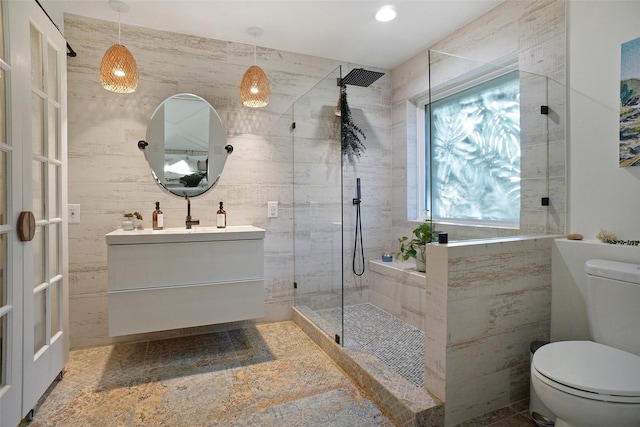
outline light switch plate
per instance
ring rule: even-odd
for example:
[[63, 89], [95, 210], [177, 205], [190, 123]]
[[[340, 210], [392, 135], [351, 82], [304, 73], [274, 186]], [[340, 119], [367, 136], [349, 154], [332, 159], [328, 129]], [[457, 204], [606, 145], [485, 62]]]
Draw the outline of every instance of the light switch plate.
[[80, 222], [80, 204], [69, 204], [68, 207], [68, 223], [71, 224], [79, 224]]

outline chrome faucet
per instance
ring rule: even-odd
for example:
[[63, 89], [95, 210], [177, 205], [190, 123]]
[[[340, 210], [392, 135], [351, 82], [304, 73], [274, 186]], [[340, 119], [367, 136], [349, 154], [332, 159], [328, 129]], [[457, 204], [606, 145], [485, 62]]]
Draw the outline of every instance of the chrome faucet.
[[199, 220], [195, 219], [192, 220], [191, 216], [191, 212], [190, 201], [188, 195], [185, 194], [185, 198], [187, 202], [187, 214], [185, 223], [186, 225], [186, 229], [191, 229], [193, 224], [194, 225], [199, 225]]

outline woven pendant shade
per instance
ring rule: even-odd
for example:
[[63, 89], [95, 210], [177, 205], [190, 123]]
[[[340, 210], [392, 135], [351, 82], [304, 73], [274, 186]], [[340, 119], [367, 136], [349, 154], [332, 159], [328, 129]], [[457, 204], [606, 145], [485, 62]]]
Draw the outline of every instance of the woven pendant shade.
[[118, 44], [113, 44], [105, 53], [100, 66], [100, 75], [102, 86], [107, 90], [118, 93], [134, 93], [138, 84], [138, 71], [136, 62], [129, 50], [125, 46]]
[[269, 102], [270, 93], [269, 84], [267, 77], [263, 70], [259, 66], [253, 65], [247, 69], [243, 77], [240, 87], [240, 92], [243, 105], [254, 108], [265, 107]]

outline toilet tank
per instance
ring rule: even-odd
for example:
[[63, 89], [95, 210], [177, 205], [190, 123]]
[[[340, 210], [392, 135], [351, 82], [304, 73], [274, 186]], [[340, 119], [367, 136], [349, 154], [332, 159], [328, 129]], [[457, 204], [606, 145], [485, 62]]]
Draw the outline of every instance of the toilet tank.
[[590, 331], [594, 340], [599, 343], [640, 355], [640, 265], [597, 259], [586, 261], [585, 267], [586, 279], [585, 297]]

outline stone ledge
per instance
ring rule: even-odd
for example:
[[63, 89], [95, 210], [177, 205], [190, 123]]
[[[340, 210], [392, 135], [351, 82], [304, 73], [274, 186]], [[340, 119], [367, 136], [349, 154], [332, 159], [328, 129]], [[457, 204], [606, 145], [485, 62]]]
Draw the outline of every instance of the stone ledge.
[[414, 386], [376, 358], [366, 352], [345, 349], [339, 345], [305, 316], [294, 308], [292, 312], [292, 320], [349, 375], [354, 382], [391, 418], [400, 426], [407, 427], [444, 426], [444, 404], [423, 388]]
[[399, 274], [404, 276], [404, 274], [417, 277], [424, 278], [426, 277], [426, 273], [417, 271], [414, 260], [385, 262], [376, 260], [370, 260], [369, 264], [371, 271], [390, 277], [394, 277]]

